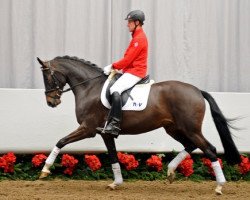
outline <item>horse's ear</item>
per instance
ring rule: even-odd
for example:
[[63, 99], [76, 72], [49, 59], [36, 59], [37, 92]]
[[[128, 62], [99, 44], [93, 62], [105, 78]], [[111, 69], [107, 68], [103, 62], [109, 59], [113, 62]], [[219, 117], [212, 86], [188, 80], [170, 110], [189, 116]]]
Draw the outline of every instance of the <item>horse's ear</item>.
[[38, 57], [37, 58], [38, 62], [43, 66], [45, 66], [43, 61]]

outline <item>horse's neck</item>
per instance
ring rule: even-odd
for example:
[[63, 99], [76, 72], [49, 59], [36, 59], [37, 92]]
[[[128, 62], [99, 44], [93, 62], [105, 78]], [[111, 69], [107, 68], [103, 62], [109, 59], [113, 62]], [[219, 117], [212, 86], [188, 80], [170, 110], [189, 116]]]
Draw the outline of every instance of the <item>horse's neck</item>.
[[[70, 85], [68, 86], [73, 87], [72, 92], [74, 93], [75, 99], [76, 115], [78, 123], [81, 123], [85, 117], [89, 113], [90, 113], [89, 109], [91, 109], [94, 105], [94, 107], [99, 105], [100, 103], [100, 98], [102, 87], [105, 81], [105, 77], [101, 76], [97, 78], [94, 78], [102, 74], [102, 72], [100, 71], [93, 71], [96, 69], [89, 69], [89, 66], [86, 66], [86, 70], [85, 68], [79, 69], [79, 68], [84, 66], [77, 66], [77, 63], [74, 67], [69, 64], [65, 65], [65, 63], [64, 63], [59, 67], [62, 69], [62, 73], [66, 76], [66, 82]], [[84, 81], [86, 83], [80, 84], [82, 85], [74, 86]]]
[[[94, 72], [94, 70], [90, 70], [88, 66], [85, 67], [85, 70], [79, 69], [80, 68], [84, 67], [82, 66], [73, 66], [67, 65], [69, 66], [64, 66], [64, 67], [63, 71], [67, 78], [67, 82], [70, 87], [73, 87], [73, 90], [72, 90], [75, 95], [76, 98], [85, 94], [86, 93], [91, 93], [92, 89], [93, 91], [95, 87], [99, 87], [103, 84], [102, 77], [101, 77], [97, 79], [92, 79], [98, 76], [102, 72]], [[85, 81], [88, 81], [76, 87], [74, 86]]]

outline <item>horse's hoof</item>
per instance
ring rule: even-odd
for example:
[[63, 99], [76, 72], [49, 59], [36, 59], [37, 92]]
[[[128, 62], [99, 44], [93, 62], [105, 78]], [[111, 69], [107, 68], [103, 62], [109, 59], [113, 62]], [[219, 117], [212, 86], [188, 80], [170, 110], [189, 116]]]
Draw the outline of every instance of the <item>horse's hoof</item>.
[[215, 190], [216, 194], [218, 195], [222, 195], [223, 194], [221, 190], [222, 190], [222, 186], [221, 185], [217, 185], [216, 189]]
[[118, 185], [113, 182], [113, 183], [110, 184], [106, 187], [111, 190], [115, 190]]
[[49, 176], [50, 172], [41, 172], [40, 177], [39, 175], [39, 179], [43, 179]]
[[167, 179], [169, 180], [170, 184], [174, 182], [175, 177], [175, 173], [173, 172], [172, 172], [168, 174]]

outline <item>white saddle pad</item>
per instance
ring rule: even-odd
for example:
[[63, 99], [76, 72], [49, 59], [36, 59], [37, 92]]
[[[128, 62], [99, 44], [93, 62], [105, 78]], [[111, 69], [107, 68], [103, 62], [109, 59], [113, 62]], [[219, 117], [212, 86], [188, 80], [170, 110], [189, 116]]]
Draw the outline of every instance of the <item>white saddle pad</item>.
[[[133, 99], [132, 99], [129, 97], [126, 103], [122, 108], [123, 109], [121, 110], [140, 111], [146, 108], [149, 94], [151, 86], [154, 82], [153, 80], [150, 80], [150, 82], [146, 84], [139, 84], [134, 87], [131, 92], [130, 95]], [[106, 97], [106, 89], [110, 82], [110, 81], [109, 77], [105, 82], [102, 89], [101, 96], [101, 101], [104, 106], [109, 109], [111, 108], [111, 106]]]

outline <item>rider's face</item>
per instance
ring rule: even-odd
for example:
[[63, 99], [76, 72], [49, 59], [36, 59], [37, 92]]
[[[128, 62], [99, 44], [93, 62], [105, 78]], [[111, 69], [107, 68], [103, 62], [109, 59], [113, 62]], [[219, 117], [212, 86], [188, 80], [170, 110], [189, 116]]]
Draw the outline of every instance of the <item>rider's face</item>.
[[135, 28], [137, 23], [139, 24], [139, 21], [134, 22], [133, 20], [128, 20], [127, 22], [127, 26], [129, 30], [129, 32], [133, 32]]

